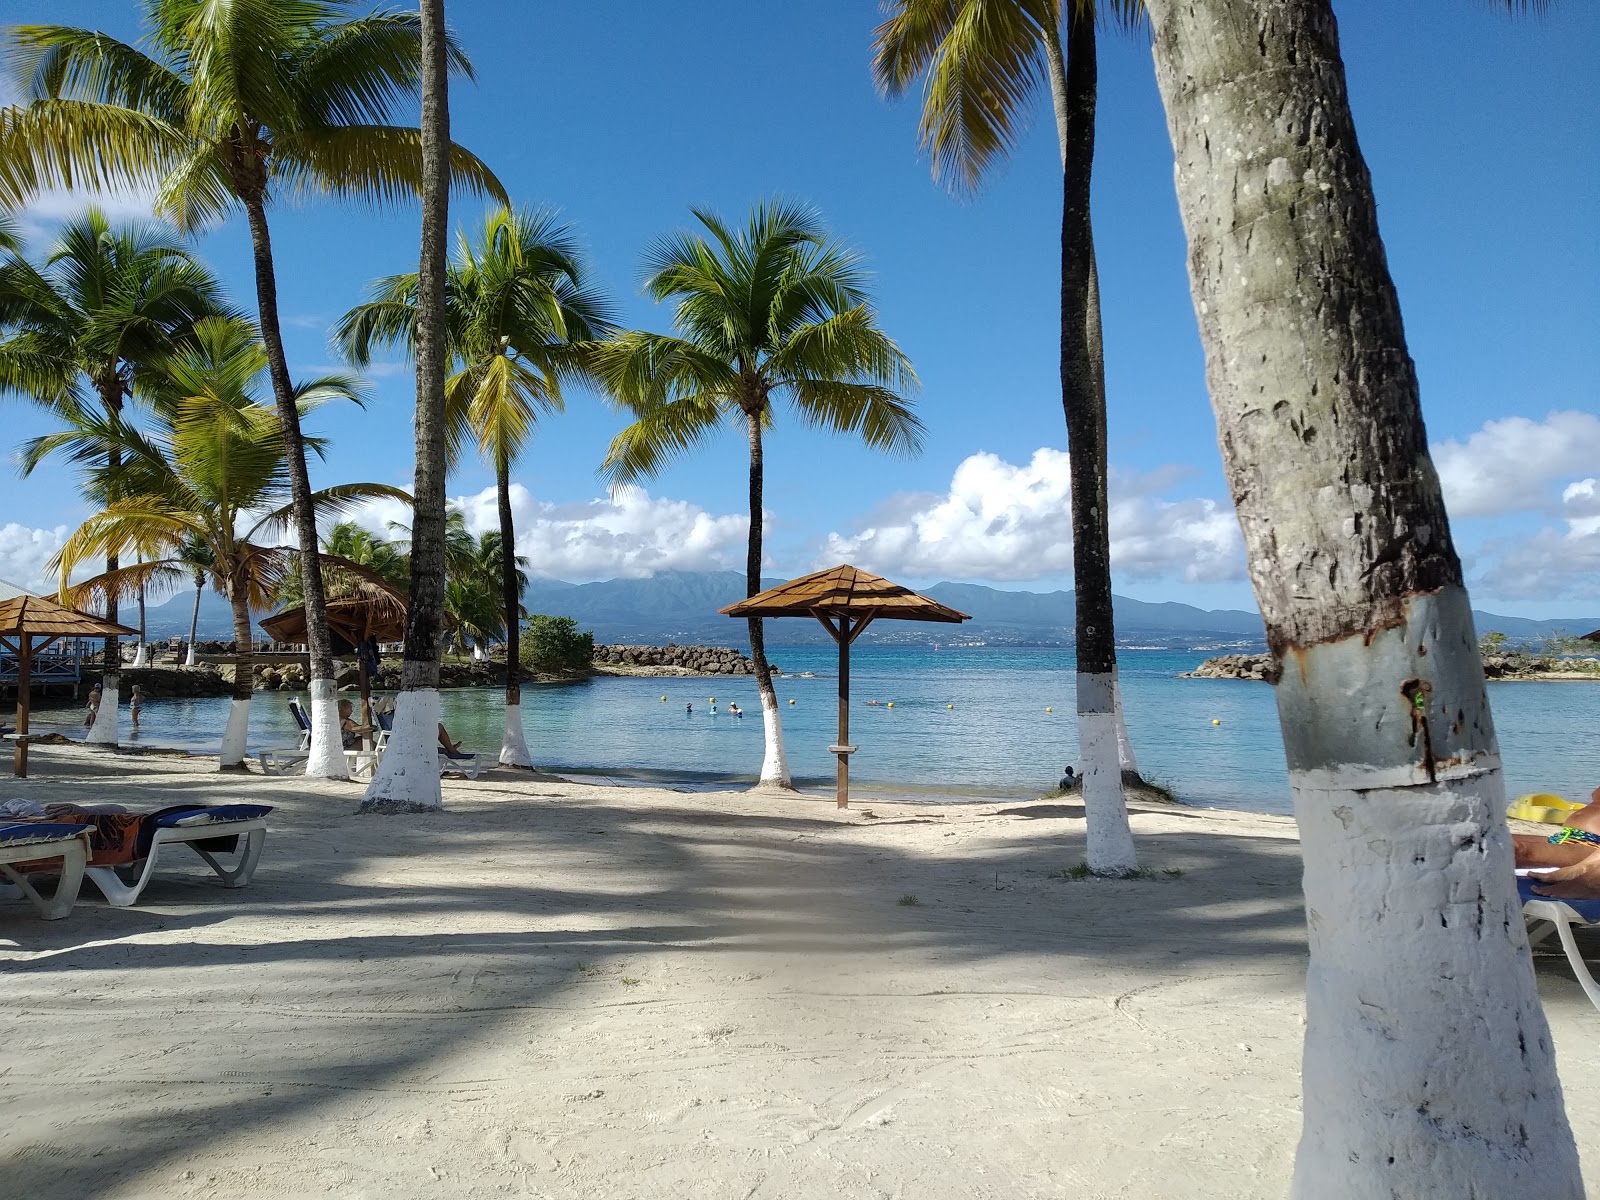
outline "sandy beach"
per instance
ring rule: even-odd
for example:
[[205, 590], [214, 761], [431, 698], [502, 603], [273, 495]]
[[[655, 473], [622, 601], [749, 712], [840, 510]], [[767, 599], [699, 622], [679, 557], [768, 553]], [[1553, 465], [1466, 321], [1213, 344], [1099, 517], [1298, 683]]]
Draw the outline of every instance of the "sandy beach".
[[[360, 785], [218, 774], [206, 759], [107, 755], [76, 746], [36, 746], [33, 778], [0, 789], [5, 798], [117, 800], [135, 808], [247, 798], [277, 805], [262, 867], [250, 888], [231, 892], [180, 859], [132, 910], [110, 909], [89, 886], [71, 918], [45, 924], [22, 903], [0, 906], [4, 1054], [0, 1056], [0, 1156], [7, 1195], [38, 1197], [906, 1197], [1282, 1197], [1297, 1139], [1304, 944], [1293, 822], [1249, 813], [1141, 807], [1132, 820], [1151, 879], [1108, 883], [1062, 877], [1084, 855], [1081, 809], [1070, 801], [923, 806], [856, 799], [847, 813], [817, 799], [601, 786], [498, 770], [475, 782], [445, 781], [446, 812], [432, 817], [354, 817]], [[1595, 1016], [1560, 957], [1537, 958], [1574, 1126], [1594, 1180], [1600, 1153]]]

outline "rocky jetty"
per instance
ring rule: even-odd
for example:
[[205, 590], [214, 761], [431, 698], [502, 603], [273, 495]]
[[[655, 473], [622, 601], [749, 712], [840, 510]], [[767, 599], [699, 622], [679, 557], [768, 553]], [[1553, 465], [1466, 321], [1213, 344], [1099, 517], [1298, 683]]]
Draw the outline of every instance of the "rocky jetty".
[[595, 645], [592, 665], [600, 672], [647, 675], [754, 675], [754, 663], [749, 657], [732, 648], [696, 645], [683, 647], [670, 642], [667, 646], [629, 645]]
[[[134, 683], [139, 685], [145, 697], [150, 699], [219, 697], [230, 695], [232, 687], [231, 672], [224, 674], [211, 666], [187, 667], [153, 667], [133, 668], [124, 666], [119, 673], [119, 694], [124, 705]], [[101, 672], [84, 669], [80, 689], [85, 695], [91, 687], [101, 684]]]
[[1246, 655], [1234, 654], [1213, 657], [1205, 660], [1192, 672], [1181, 673], [1182, 678], [1240, 679], [1276, 683], [1279, 676], [1279, 666], [1271, 654]]

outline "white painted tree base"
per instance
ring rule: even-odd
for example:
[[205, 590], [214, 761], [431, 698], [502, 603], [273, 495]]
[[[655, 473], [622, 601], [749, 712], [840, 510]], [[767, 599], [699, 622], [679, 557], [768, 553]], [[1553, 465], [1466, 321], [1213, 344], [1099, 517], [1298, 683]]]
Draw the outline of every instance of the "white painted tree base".
[[309, 716], [313, 727], [306, 770], [306, 777], [338, 779], [349, 779], [349, 772], [343, 750], [343, 742], [334, 683], [331, 679], [313, 678], [309, 685]]
[[758, 786], [765, 788], [793, 789], [793, 785], [785, 754], [781, 718], [775, 697], [757, 689], [762, 709], [764, 732], [764, 755]]
[[1290, 774], [1305, 861], [1304, 885], [1311, 947], [1303, 1071], [1303, 1129], [1291, 1195], [1297, 1200], [1392, 1200], [1393, 1196], [1581, 1198], [1578, 1168], [1514, 884], [1502, 778], [1496, 761], [1428, 786], [1384, 787], [1381, 775], [1356, 767]]
[[532, 769], [534, 765], [526, 740], [522, 719], [521, 704], [513, 705], [507, 704], [505, 708], [505, 717], [503, 742], [498, 761], [503, 765]]
[[1113, 702], [1114, 675], [1080, 673], [1078, 677], [1080, 757], [1086, 830], [1086, 865], [1096, 875], [1127, 875], [1137, 870], [1137, 859], [1125, 799], [1118, 746], [1117, 717]]
[[1116, 670], [1112, 671], [1113, 696], [1120, 766], [1124, 774], [1139, 775], [1139, 770], [1125, 720], [1120, 681], [1120, 672]]
[[197, 664], [196, 652], [192, 641], [187, 650], [184, 666], [189, 667], [195, 667]]
[[385, 751], [361, 805], [362, 812], [408, 812], [438, 810], [443, 807], [438, 762], [438, 729], [441, 711], [439, 693], [433, 689], [401, 691], [397, 698], [392, 730]]
[[230, 708], [219, 752], [219, 770], [241, 766], [246, 758], [250, 700], [234, 698], [230, 702]]
[[86, 741], [90, 744], [114, 746], [118, 744], [119, 696], [120, 675], [108, 674], [103, 677], [101, 685], [101, 702], [94, 721], [87, 734]]
[[137, 647], [135, 657], [130, 665], [134, 668], [143, 668], [148, 667], [149, 663], [146, 643], [140, 642]]

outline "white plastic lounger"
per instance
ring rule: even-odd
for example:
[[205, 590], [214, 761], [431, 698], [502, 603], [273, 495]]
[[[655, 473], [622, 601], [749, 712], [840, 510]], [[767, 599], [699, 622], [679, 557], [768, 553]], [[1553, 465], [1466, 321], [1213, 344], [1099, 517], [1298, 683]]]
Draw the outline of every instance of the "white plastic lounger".
[[1537, 895], [1531, 891], [1531, 886], [1539, 882], [1537, 876], [1517, 878], [1519, 893], [1524, 902], [1523, 913], [1530, 923], [1529, 932], [1530, 944], [1538, 944], [1555, 932], [1578, 981], [1593, 1005], [1600, 1011], [1600, 986], [1593, 977], [1577, 945], [1572, 930], [1574, 926], [1600, 926], [1600, 901], [1560, 899]]
[[[186, 844], [220, 877], [225, 888], [242, 888], [251, 881], [262, 852], [267, 829], [265, 817], [273, 808], [267, 805], [236, 804], [177, 811], [158, 817], [148, 853], [141, 864], [137, 862], [122, 867], [90, 866], [84, 871], [113, 907], [127, 907], [135, 903], [152, 878], [163, 845]], [[212, 839], [237, 835], [238, 841], [227, 865], [198, 843]], [[118, 871], [139, 872], [135, 882], [127, 882]]]
[[448, 773], [458, 773], [469, 779], [477, 779], [480, 769], [477, 753], [465, 753], [451, 754], [441, 749], [438, 754], [439, 769], [441, 776]]
[[[66, 917], [72, 910], [78, 896], [88, 857], [90, 827], [80, 824], [33, 822], [19, 822], [0, 825], [0, 877], [9, 881], [9, 886], [0, 885], [0, 890], [28, 899], [46, 921]], [[47, 899], [36, 890], [25, 875], [13, 868], [11, 864], [61, 858], [59, 878], [53, 895]]]
[[276, 776], [294, 773], [296, 766], [303, 771], [309, 760], [309, 752], [304, 750], [280, 748], [261, 751], [258, 756], [263, 774]]

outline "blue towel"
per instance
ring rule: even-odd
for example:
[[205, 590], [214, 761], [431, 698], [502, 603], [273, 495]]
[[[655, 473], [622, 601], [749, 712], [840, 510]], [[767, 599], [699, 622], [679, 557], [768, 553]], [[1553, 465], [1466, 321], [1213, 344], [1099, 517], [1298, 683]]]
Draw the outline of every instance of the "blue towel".
[[1600, 900], [1577, 900], [1538, 895], [1532, 891], [1532, 887], [1540, 881], [1535, 877], [1517, 877], [1519, 895], [1524, 902], [1532, 900], [1552, 901], [1567, 905], [1585, 921], [1591, 923], [1600, 923]]
[[195, 825], [219, 824], [253, 819], [264, 816], [273, 810], [273, 806], [253, 804], [230, 804], [213, 806], [198, 806], [163, 813], [155, 817], [154, 824], [161, 827], [191, 827]]

